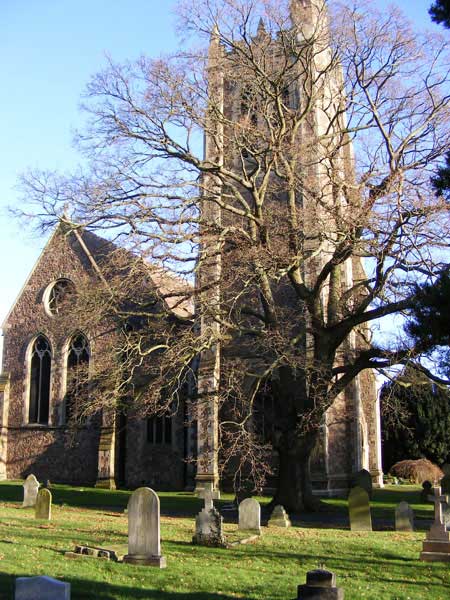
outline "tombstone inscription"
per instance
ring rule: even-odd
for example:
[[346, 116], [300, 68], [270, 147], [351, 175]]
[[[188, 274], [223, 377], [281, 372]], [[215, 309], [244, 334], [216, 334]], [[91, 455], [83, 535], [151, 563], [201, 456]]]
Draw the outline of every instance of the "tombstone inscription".
[[146, 487], [142, 487], [133, 492], [128, 503], [128, 554], [124, 556], [123, 561], [132, 564], [152, 566], [162, 568], [166, 568], [166, 561], [165, 557], [161, 555], [160, 536], [160, 505], [158, 496], [154, 491]]

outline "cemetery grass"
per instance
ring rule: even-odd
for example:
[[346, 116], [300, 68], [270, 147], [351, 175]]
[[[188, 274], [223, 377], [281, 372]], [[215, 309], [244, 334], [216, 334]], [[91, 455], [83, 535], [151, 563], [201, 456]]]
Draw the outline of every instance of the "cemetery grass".
[[[418, 558], [425, 532], [399, 533], [389, 530], [359, 533], [343, 528], [330, 528], [330, 520], [346, 511], [346, 500], [326, 500], [319, 521], [312, 527], [305, 527], [301, 517], [291, 529], [264, 528], [263, 536], [255, 543], [224, 549], [197, 547], [191, 544], [195, 515], [202, 503], [190, 494], [161, 493], [161, 522], [162, 550], [167, 560], [167, 568], [163, 570], [117, 563], [91, 558], [71, 559], [64, 557], [64, 551], [73, 549], [75, 544], [100, 545], [125, 550], [127, 541], [127, 521], [122, 512], [130, 493], [53, 486], [53, 519], [50, 523], [34, 520], [34, 509], [21, 509], [22, 487], [9, 482], [0, 484], [0, 598], [11, 599], [14, 577], [46, 574], [72, 583], [72, 600], [83, 598], [120, 600], [129, 598], [159, 600], [229, 600], [233, 598], [269, 600], [286, 600], [295, 598], [297, 585], [305, 581], [306, 572], [321, 564], [336, 572], [339, 585], [344, 588], [346, 600], [373, 599], [442, 599], [450, 597], [450, 570], [445, 563], [421, 563]], [[381, 519], [389, 517], [393, 525], [393, 506], [402, 499], [407, 499], [423, 517], [432, 518], [431, 506], [420, 505], [417, 487], [402, 486], [375, 492], [372, 504], [373, 516]], [[225, 523], [226, 534], [236, 539], [236, 523]], [[419, 528], [424, 529], [428, 523], [419, 521]]]

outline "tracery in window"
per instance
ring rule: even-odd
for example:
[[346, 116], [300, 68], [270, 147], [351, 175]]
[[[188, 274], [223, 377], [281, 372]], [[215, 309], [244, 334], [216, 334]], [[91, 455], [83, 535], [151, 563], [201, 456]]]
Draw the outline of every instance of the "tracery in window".
[[89, 344], [87, 339], [81, 332], [72, 337], [69, 345], [67, 357], [67, 380], [65, 402], [65, 421], [68, 422], [72, 417], [76, 419], [80, 417], [81, 409], [81, 403], [85, 396], [86, 392], [90, 354]]
[[72, 281], [68, 279], [59, 279], [49, 288], [46, 299], [46, 310], [52, 315], [58, 315], [69, 307], [74, 300], [75, 292], [75, 287]]
[[28, 419], [29, 423], [48, 424], [49, 414], [50, 387], [52, 354], [51, 347], [49, 342], [45, 336], [41, 335], [36, 338], [31, 351], [30, 366], [30, 379], [29, 410]]

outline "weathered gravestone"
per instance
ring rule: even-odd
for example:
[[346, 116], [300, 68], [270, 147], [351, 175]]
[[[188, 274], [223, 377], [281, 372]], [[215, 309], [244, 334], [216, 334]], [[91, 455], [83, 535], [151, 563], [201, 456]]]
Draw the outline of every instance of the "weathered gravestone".
[[443, 519], [442, 509], [442, 505], [447, 502], [447, 496], [441, 494], [441, 487], [435, 487], [433, 496], [429, 498], [435, 504], [435, 517], [434, 522], [427, 534], [426, 538], [423, 542], [423, 548], [420, 556], [420, 560], [428, 562], [440, 561], [443, 562], [450, 562], [450, 536], [446, 529]]
[[291, 526], [291, 522], [287, 513], [282, 505], [276, 505], [274, 508], [272, 513], [268, 522], [268, 526], [271, 527], [271, 526], [284, 527], [286, 528]]
[[248, 498], [239, 503], [239, 519], [238, 530], [249, 531], [259, 534], [261, 533], [261, 507], [258, 501], [252, 498]]
[[15, 591], [14, 600], [70, 600], [71, 595], [70, 590], [70, 584], [45, 576], [40, 576], [36, 577], [20, 577], [15, 580]]
[[128, 503], [128, 554], [124, 556], [123, 561], [132, 564], [152, 566], [160, 568], [166, 567], [166, 561], [165, 557], [161, 555], [160, 536], [160, 503], [157, 494], [151, 489], [146, 487], [142, 487], [133, 492]]
[[222, 547], [226, 545], [226, 541], [223, 532], [223, 519], [218, 511], [214, 508], [213, 499], [211, 494], [206, 493], [204, 497], [204, 507], [196, 517], [195, 528], [195, 533], [192, 539], [192, 543], [200, 545], [207, 546]]
[[443, 494], [450, 494], [450, 475], [447, 475], [447, 474], [441, 479], [440, 484], [442, 491]]
[[364, 489], [367, 493], [370, 500], [372, 497], [373, 487], [372, 482], [372, 478], [370, 474], [366, 469], [362, 469], [353, 475], [352, 482], [352, 487], [359, 487]]
[[369, 497], [367, 491], [360, 487], [354, 487], [350, 492], [348, 499], [350, 526], [351, 530], [356, 531], [372, 531], [371, 512], [370, 513]]
[[35, 508], [35, 518], [45, 520], [51, 520], [52, 494], [48, 489], [44, 488], [38, 491], [37, 498]]
[[336, 588], [336, 578], [335, 574], [329, 571], [320, 569], [307, 572], [306, 585], [298, 585], [298, 591], [297, 600], [344, 600], [344, 591], [340, 588]]
[[430, 481], [426, 480], [422, 483], [422, 489], [420, 495], [421, 504], [422, 503], [426, 503], [429, 501], [428, 499], [432, 491], [432, 485]]
[[34, 475], [30, 474], [26, 479], [23, 485], [24, 491], [24, 498], [22, 506], [23, 508], [28, 507], [34, 507], [36, 503], [37, 497], [38, 492], [40, 484]]
[[397, 506], [395, 510], [395, 531], [414, 531], [414, 512], [407, 502], [401, 501]]

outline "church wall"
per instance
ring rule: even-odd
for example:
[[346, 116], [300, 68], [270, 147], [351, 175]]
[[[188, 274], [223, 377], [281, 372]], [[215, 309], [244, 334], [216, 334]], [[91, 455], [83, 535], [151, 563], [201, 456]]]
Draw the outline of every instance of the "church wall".
[[[76, 483], [89, 483], [95, 481], [97, 465], [98, 429], [91, 421], [89, 427], [83, 428], [72, 438], [68, 429], [62, 426], [63, 414], [63, 386], [65, 347], [69, 338], [78, 329], [80, 324], [47, 314], [44, 307], [44, 292], [49, 284], [59, 278], [65, 277], [73, 281], [76, 286], [89, 270], [88, 260], [73, 240], [56, 233], [47, 246], [7, 319], [4, 330], [3, 371], [10, 375], [9, 395], [7, 461], [6, 474], [8, 478], [22, 478], [32, 471], [39, 478]], [[49, 425], [28, 424], [27, 403], [28, 399], [29, 363], [26, 352], [38, 333], [45, 335], [50, 342], [52, 349], [52, 362], [49, 419]], [[89, 332], [84, 331], [89, 340]]]
[[152, 444], [147, 439], [147, 424], [146, 419], [130, 418], [128, 422], [127, 431], [126, 470], [126, 487], [134, 488], [144, 485], [159, 490], [181, 490], [185, 488], [186, 482], [185, 476], [187, 465], [184, 459], [185, 453], [185, 431], [183, 415], [180, 408], [179, 412], [172, 417], [172, 439], [170, 444]]

